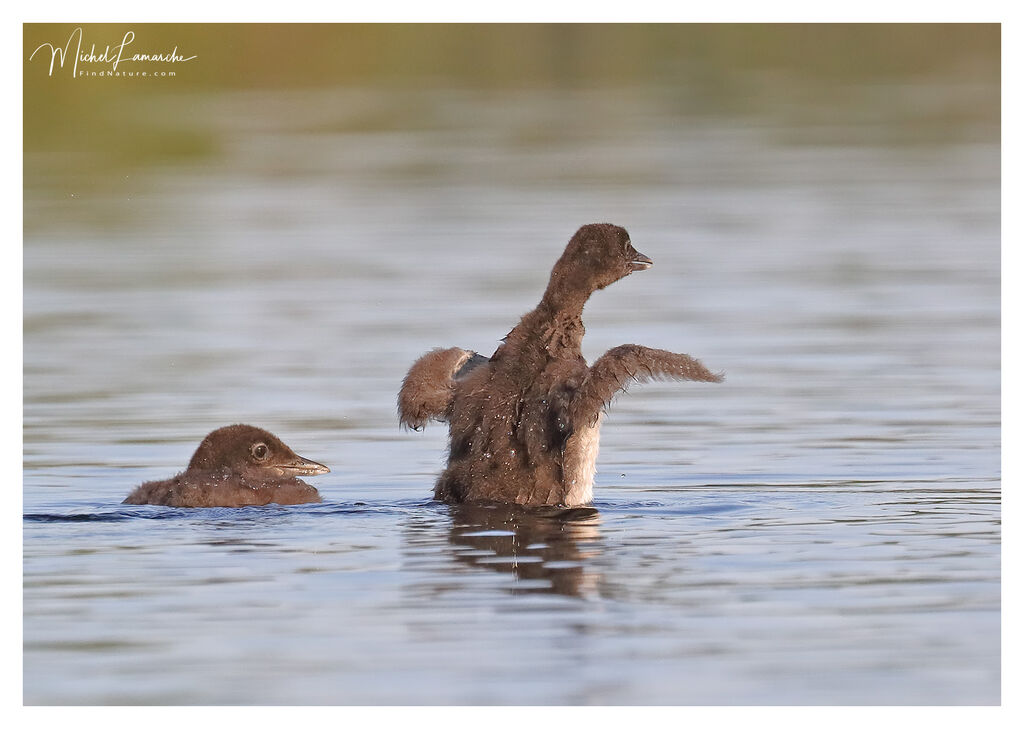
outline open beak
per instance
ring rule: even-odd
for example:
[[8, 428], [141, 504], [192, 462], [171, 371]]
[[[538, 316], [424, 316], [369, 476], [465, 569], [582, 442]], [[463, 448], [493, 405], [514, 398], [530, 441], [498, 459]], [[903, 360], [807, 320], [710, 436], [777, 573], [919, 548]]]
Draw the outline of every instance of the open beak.
[[631, 271], [638, 271], [650, 268], [653, 264], [652, 259], [640, 253], [636, 253], [633, 260], [630, 263]]
[[329, 473], [330, 469], [326, 466], [320, 463], [311, 460], [296, 456], [294, 460], [281, 464], [279, 464], [275, 467], [284, 475], [315, 475]]

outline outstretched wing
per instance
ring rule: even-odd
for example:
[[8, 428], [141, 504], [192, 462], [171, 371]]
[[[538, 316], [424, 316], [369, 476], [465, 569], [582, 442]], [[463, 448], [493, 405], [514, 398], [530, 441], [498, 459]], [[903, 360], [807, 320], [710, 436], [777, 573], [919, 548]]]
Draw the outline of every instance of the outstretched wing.
[[404, 426], [417, 430], [421, 429], [429, 419], [445, 420], [457, 380], [479, 365], [488, 362], [487, 358], [471, 351], [458, 348], [432, 350], [417, 360], [404, 378], [398, 397], [399, 422]]
[[697, 360], [687, 355], [630, 344], [612, 348], [594, 362], [574, 398], [572, 405], [573, 422], [584, 422], [596, 419], [602, 408], [607, 405], [615, 394], [626, 387], [632, 381], [643, 382], [655, 379], [675, 379], [708, 382], [720, 382], [725, 378], [720, 374], [713, 373]]

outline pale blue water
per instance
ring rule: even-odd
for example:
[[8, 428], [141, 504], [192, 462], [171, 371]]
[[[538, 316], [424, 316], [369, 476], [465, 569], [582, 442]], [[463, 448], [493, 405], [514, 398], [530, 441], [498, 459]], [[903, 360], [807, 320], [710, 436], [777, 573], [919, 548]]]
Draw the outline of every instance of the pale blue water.
[[[179, 124], [217, 140], [208, 156], [93, 178], [54, 175], [25, 189], [24, 700], [30, 704], [79, 703], [910, 703], [993, 704], [1000, 700], [999, 130], [967, 119], [949, 137], [915, 144], [886, 133], [923, 92], [952, 105], [961, 92], [921, 81], [885, 97], [894, 116], [796, 124], [782, 115], [688, 115], [661, 89], [388, 92], [371, 89], [190, 94]], [[659, 383], [635, 387], [615, 402], [603, 430], [594, 511], [530, 514], [489, 509], [455, 510], [428, 500], [444, 456], [445, 431], [402, 432], [393, 401], [406, 367], [430, 346], [462, 346], [488, 353], [539, 297], [553, 262], [576, 227], [595, 220], [620, 223], [656, 265], [597, 294], [585, 310], [587, 357], [628, 341], [690, 353], [728, 376], [725, 384]], [[203, 434], [233, 421], [262, 425], [333, 472], [313, 479], [325, 502], [313, 506], [193, 510], [118, 505], [135, 484], [181, 471]], [[357, 121], [386, 112], [398, 120], [377, 132]], [[883, 92], [852, 86], [851, 108]]]

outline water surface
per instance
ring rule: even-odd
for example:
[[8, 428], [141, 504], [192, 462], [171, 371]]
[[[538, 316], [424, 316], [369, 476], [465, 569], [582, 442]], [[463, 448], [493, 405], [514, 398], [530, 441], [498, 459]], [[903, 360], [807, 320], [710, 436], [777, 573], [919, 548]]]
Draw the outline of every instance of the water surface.
[[[836, 83], [736, 71], [739, 89], [761, 89], [754, 103], [694, 102], [685, 83], [503, 88], [342, 86], [305, 89], [180, 89], [134, 99], [132, 126], [197, 141], [188, 152], [101, 161], [85, 146], [69, 157], [35, 145], [26, 149], [24, 347], [24, 698], [26, 703], [341, 703], [976, 704], [1000, 701], [999, 119], [985, 111], [991, 90], [974, 76], [914, 75]], [[597, 220], [620, 223], [656, 265], [596, 294], [585, 310], [587, 358], [626, 341], [690, 353], [727, 376], [725, 384], [652, 383], [617, 398], [604, 425], [593, 509], [532, 512], [494, 508], [449, 508], [428, 499], [446, 449], [442, 425], [416, 433], [399, 430], [393, 400], [407, 365], [432, 346], [461, 346], [488, 353], [542, 293], [550, 267], [577, 226]], [[325, 502], [310, 506], [193, 510], [118, 505], [135, 484], [181, 471], [203, 434], [234, 421], [261, 425], [333, 471], [314, 480]]]

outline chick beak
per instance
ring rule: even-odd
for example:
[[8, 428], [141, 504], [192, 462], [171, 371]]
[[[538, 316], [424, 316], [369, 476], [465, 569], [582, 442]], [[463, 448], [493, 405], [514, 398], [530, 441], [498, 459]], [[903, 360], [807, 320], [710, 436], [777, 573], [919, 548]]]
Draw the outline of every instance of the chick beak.
[[653, 261], [647, 256], [637, 252], [630, 264], [631, 271], [638, 271], [648, 269], [653, 265]]
[[297, 456], [294, 460], [277, 465], [278, 470], [287, 475], [315, 475], [329, 473], [330, 469], [326, 466], [320, 463]]

